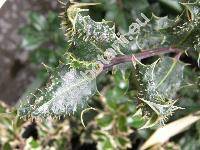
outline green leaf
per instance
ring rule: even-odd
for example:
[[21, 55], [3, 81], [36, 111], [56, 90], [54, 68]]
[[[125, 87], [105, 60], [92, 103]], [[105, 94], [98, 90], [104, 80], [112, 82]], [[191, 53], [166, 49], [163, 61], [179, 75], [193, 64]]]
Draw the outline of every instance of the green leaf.
[[131, 143], [130, 139], [125, 137], [119, 136], [120, 137], [116, 137], [116, 142], [117, 140], [118, 146], [122, 149], [126, 149], [131, 148]]
[[102, 113], [97, 116], [97, 120], [96, 120], [98, 125], [102, 128], [107, 128], [112, 125], [113, 121], [113, 116], [110, 114], [106, 114]]
[[40, 31], [45, 28], [46, 22], [46, 20], [44, 16], [40, 14], [35, 12], [31, 12], [30, 14], [29, 12], [29, 20], [30, 24], [32, 24], [35, 29], [39, 31]]
[[127, 127], [127, 121], [125, 116], [121, 115], [117, 118], [117, 125], [118, 129], [122, 132], [127, 132], [128, 128]]
[[[102, 58], [106, 58], [110, 59], [108, 55], [105, 54], [110, 50], [112, 50], [112, 57], [114, 54], [114, 56], [118, 54], [133, 53], [127, 49], [131, 46], [127, 44], [129, 40], [122, 38], [118, 37], [115, 33], [115, 26], [114, 26], [108, 21], [103, 20], [100, 22], [96, 22], [92, 20], [90, 16], [86, 15], [88, 11], [87, 9], [76, 8], [76, 10], [73, 5], [68, 9], [68, 11], [63, 13], [63, 21], [62, 26], [66, 33], [67, 38], [71, 40], [69, 40], [71, 46], [69, 50], [69, 52], [73, 53], [76, 58], [83, 61], [98, 61], [96, 60], [102, 61]], [[102, 63], [106, 63], [108, 62], [104, 62]]]
[[12, 150], [12, 148], [9, 142], [8, 142], [4, 144], [2, 148], [4, 150]]
[[22, 42], [22, 47], [26, 48], [28, 50], [33, 50], [39, 47], [45, 42], [46, 42], [46, 40], [43, 36], [42, 34], [34, 33], [32, 32], [31, 34], [29, 30], [24, 30], [23, 32], [24, 36]]
[[124, 95], [124, 91], [118, 88], [113, 88], [115, 89], [109, 90], [106, 94], [106, 108], [107, 106], [110, 110], [115, 111], [117, 111], [117, 107], [118, 108], [123, 104], [127, 103], [129, 99], [125, 96]]
[[27, 139], [25, 147], [25, 149], [39, 150], [41, 149], [41, 147], [38, 142], [39, 141], [36, 141], [32, 138], [28, 138], [30, 139]]
[[106, 150], [104, 149], [108, 150], [112, 150], [116, 148], [116, 145], [114, 139], [109, 133], [102, 131], [95, 131], [92, 136], [93, 136], [93, 137], [97, 142], [97, 149], [100, 150]]
[[137, 80], [139, 85], [138, 98], [141, 102], [139, 108], [142, 108], [143, 115], [149, 119], [144, 127], [150, 127], [151, 125], [155, 125], [159, 120], [163, 125], [164, 121], [176, 110], [181, 108], [174, 105], [176, 101], [171, 99], [175, 97], [175, 95], [179, 88], [183, 79], [183, 70], [185, 65], [179, 61], [175, 59], [164, 57], [158, 64], [158, 61], [157, 61], [150, 65], [146, 65], [142, 64], [139, 62], [135, 65], [136, 71]]
[[[197, 0], [197, 1], [190, 3], [182, 3], [184, 10], [182, 14], [174, 19], [170, 20], [167, 16], [165, 17], [156, 17], [154, 14], [146, 26], [140, 28], [140, 32], [137, 33], [139, 34], [133, 35], [133, 36], [138, 47], [143, 50], [148, 49], [154, 49], [160, 47], [175, 47], [180, 49], [184, 51], [189, 50], [195, 51], [199, 53], [200, 51], [200, 27], [199, 29], [200, 23], [200, 2]], [[171, 2], [174, 3], [178, 3], [176, 2]]]
[[145, 26], [141, 26], [139, 31], [137, 34], [133, 35], [130, 35], [134, 37], [134, 40], [133, 40], [137, 45], [139, 49], [146, 50], [151, 49], [155, 49], [159, 47], [163, 47], [167, 44], [165, 44], [166, 38], [165, 34], [162, 34], [161, 30], [165, 30], [174, 24], [174, 21], [169, 19], [167, 16], [163, 17], [157, 17], [156, 15], [152, 14], [152, 16], [149, 22]]
[[45, 16], [38, 13], [32, 12], [29, 13], [29, 18], [28, 16], [29, 21], [27, 25], [26, 25], [20, 29], [20, 33], [22, 36], [23, 37], [22, 42], [22, 47], [26, 49], [27, 50], [34, 50], [42, 46], [43, 44], [48, 42], [48, 46], [51, 43], [57, 47], [60, 48], [66, 47], [63, 34], [59, 28], [60, 21], [59, 20], [57, 16], [58, 14], [50, 11], [46, 17]]
[[156, 87], [156, 88], [161, 95], [165, 95], [163, 96], [171, 99], [175, 97], [176, 93], [179, 89], [181, 85], [181, 84], [184, 80], [183, 74], [184, 68], [187, 65], [178, 60], [168, 57], [164, 57], [157, 65], [154, 70], [154, 75], [156, 79], [155, 81]]
[[83, 60], [97, 60], [97, 55], [103, 55], [106, 49], [111, 47], [112, 44], [116, 38], [114, 26], [113, 28], [111, 28], [108, 26], [108, 22], [105, 21], [101, 22], [98, 23], [94, 21], [88, 16], [82, 16], [81, 13], [78, 13], [75, 21], [75, 28], [71, 39], [73, 43], [73, 47], [77, 48], [69, 50], [77, 57]]
[[175, 10], [175, 11], [180, 13], [182, 10], [182, 8], [178, 0], [166, 0], [168, 1], [163, 0], [159, 0], [160, 3], [172, 9]]
[[200, 50], [200, 36], [199, 38], [200, 31], [200, 27], [199, 29], [200, 23], [200, 2], [197, 0], [196, 2], [192, 3], [183, 3], [184, 8], [186, 13], [185, 13], [181, 16], [175, 20], [175, 24], [171, 26], [171, 27], [164, 31], [163, 30], [163, 34], [166, 34], [166, 43], [173, 45], [180, 48], [180, 49], [187, 50], [194, 50], [198, 52], [199, 54]]
[[73, 113], [79, 109], [84, 107], [84, 106], [91, 95], [93, 95], [96, 90], [96, 84], [94, 78], [92, 78], [87, 75], [81, 75], [80, 71], [70, 70], [68, 72], [68, 67], [63, 66], [60, 70], [55, 70], [55, 72], [58, 71], [58, 75], [51, 76], [51, 80], [49, 84], [47, 84], [45, 88], [42, 90], [38, 90], [38, 96], [33, 94], [34, 95], [27, 100], [28, 101], [22, 101], [22, 102], [19, 109], [19, 116], [24, 117], [24, 116], [33, 117], [38, 117], [45, 118], [50, 116], [53, 117], [57, 117]]
[[128, 77], [129, 79], [130, 72], [126, 71], [126, 66], [124, 66], [126, 65], [122, 66], [114, 70], [113, 71], [114, 81], [116, 85], [116, 87], [124, 91], [125, 92], [126, 92], [129, 86], [129, 82]]
[[140, 128], [144, 125], [145, 121], [145, 120], [142, 115], [143, 114], [139, 115], [135, 115], [128, 120], [128, 121], [130, 125], [131, 126], [135, 128]]

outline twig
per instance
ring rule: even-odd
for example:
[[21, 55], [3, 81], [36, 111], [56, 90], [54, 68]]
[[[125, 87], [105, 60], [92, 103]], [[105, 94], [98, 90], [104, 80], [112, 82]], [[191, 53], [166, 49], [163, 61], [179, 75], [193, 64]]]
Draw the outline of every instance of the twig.
[[[154, 56], [155, 56], [168, 53], [175, 52], [181, 52], [181, 50], [176, 48], [161, 48], [157, 49], [147, 50], [140, 53], [135, 54], [134, 56], [138, 61], [139, 60], [140, 60]], [[133, 60], [132, 58], [133, 56], [127, 55], [122, 56], [116, 57], [111, 60], [109, 64], [104, 64], [103, 66], [103, 70], [105, 70], [109, 69], [118, 64], [129, 62], [132, 62]]]

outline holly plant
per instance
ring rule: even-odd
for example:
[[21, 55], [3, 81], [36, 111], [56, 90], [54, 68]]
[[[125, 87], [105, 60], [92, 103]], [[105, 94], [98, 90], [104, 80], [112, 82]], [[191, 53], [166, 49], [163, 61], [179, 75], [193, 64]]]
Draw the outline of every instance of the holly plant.
[[[179, 106], [179, 101], [178, 94], [180, 89], [189, 87], [198, 84], [199, 76], [194, 76], [194, 83], [188, 83], [185, 77], [185, 70], [189, 64], [181, 59], [183, 57], [192, 57], [199, 65], [200, 47], [200, 1], [192, 0], [186, 3], [180, 3], [183, 10], [181, 14], [172, 20], [167, 17], [159, 17], [153, 14], [148, 18], [142, 13], [143, 20], [139, 22], [143, 25], [141, 27], [137, 22], [130, 25], [128, 34], [119, 34], [115, 25], [110, 21], [103, 20], [98, 22], [90, 18], [88, 6], [93, 7], [101, 4], [93, 3], [77, 3], [75, 2], [63, 3], [64, 11], [60, 16], [62, 21], [61, 25], [67, 40], [68, 47], [60, 60], [58, 66], [54, 68], [46, 66], [49, 75], [49, 79], [45, 87], [38, 89], [24, 100], [22, 100], [18, 109], [18, 116], [22, 118], [43, 119], [51, 118], [56, 119], [63, 118], [69, 115], [80, 116], [83, 125], [87, 127], [91, 125], [84, 119], [84, 115], [97, 111], [97, 115], [92, 120], [98, 123], [101, 130], [97, 129], [92, 133], [92, 138], [99, 140], [98, 147], [130, 147], [127, 141], [126, 135], [133, 128], [150, 128], [156, 125], [163, 124], [178, 111], [183, 111], [183, 107]], [[112, 132], [107, 132], [107, 130], [112, 128]], [[99, 105], [95, 107], [95, 103], [99, 103]], [[118, 129], [113, 132], [115, 126]], [[125, 136], [114, 136], [119, 134]], [[102, 105], [106, 106], [102, 109]], [[118, 141], [114, 145], [114, 141]]]

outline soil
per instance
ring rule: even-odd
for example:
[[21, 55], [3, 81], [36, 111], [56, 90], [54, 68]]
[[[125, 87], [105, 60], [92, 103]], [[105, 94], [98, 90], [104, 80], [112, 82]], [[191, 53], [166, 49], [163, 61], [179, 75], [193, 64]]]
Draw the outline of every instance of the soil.
[[45, 14], [49, 10], [57, 10], [57, 1], [45, 0], [7, 0], [0, 10], [0, 100], [1, 100], [10, 105], [14, 105], [18, 101], [20, 97], [24, 92], [28, 85], [33, 81], [35, 76], [34, 69], [28, 61], [28, 52], [20, 48], [21, 42], [21, 37], [18, 33], [18, 31], [27, 21], [27, 15], [29, 11], [39, 11]]

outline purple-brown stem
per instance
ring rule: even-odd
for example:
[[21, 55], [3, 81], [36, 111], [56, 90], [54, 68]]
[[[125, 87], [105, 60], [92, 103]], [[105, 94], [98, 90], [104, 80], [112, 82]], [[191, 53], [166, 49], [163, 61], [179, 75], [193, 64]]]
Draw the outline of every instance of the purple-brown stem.
[[[140, 53], [134, 54], [134, 57], [138, 60], [140, 60], [154, 56], [160, 55], [173, 52], [181, 52], [181, 50], [176, 48], [157, 48], [159, 49], [146, 50]], [[126, 55], [122, 56], [116, 57], [111, 60], [109, 64], [104, 64], [103, 69], [104, 70], [106, 70], [118, 64], [128, 62], [132, 62], [133, 60], [133, 55], [129, 56], [131, 55]]]

